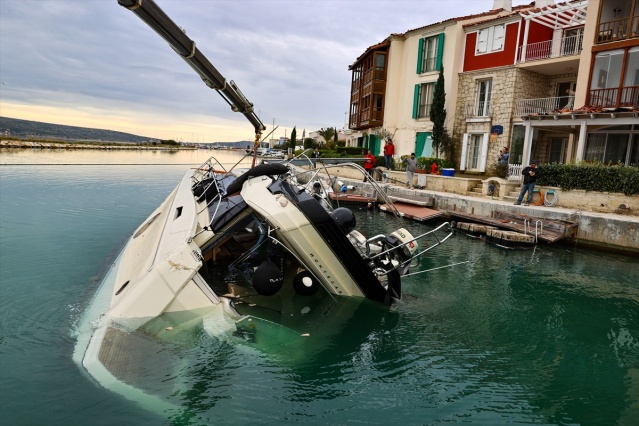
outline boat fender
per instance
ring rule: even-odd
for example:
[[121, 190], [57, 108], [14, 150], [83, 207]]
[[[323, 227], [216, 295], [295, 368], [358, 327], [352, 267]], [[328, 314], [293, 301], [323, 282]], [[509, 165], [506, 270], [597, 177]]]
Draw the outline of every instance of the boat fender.
[[346, 234], [352, 231], [356, 226], [356, 219], [354, 213], [350, 209], [343, 207], [339, 207], [329, 214], [337, 224], [340, 229]]
[[312, 274], [307, 271], [302, 271], [297, 274], [294, 278], [293, 287], [296, 293], [300, 295], [307, 296], [314, 295], [318, 290], [320, 286], [318, 281]]
[[[260, 264], [256, 269], [253, 275], [252, 282], [254, 288], [259, 295], [270, 296], [276, 294], [281, 288], [283, 284], [283, 274], [282, 267], [275, 262], [272, 257], [270, 257]], [[280, 264], [282, 263], [282, 258], [278, 259]]]

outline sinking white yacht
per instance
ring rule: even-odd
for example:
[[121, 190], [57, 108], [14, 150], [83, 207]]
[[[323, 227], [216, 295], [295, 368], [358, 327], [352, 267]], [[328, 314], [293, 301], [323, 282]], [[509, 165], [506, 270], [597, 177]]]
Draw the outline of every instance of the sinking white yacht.
[[[346, 207], [333, 208], [325, 195], [338, 182], [328, 169], [314, 169], [310, 160], [308, 169], [300, 168], [287, 161], [264, 163], [246, 169], [228, 168], [212, 157], [199, 167], [188, 171], [162, 204], [135, 230], [105, 277], [78, 330], [74, 360], [102, 385], [124, 394], [141, 389], [135, 399], [141, 400], [153, 393], [140, 378], [148, 362], [147, 355], [141, 355], [156, 337], [193, 323], [200, 325], [211, 335], [238, 333], [245, 340], [259, 340], [333, 332], [349, 310], [366, 299], [389, 306], [401, 296], [401, 281], [419, 257], [451, 236], [453, 231], [448, 223], [415, 237], [400, 225], [388, 235], [365, 236], [357, 230], [356, 216]], [[263, 126], [235, 85], [223, 84], [223, 96], [253, 123], [258, 134]], [[163, 14], [152, 1], [118, 0], [121, 4], [133, 7], [139, 15], [164, 25], [171, 22], [165, 15], [151, 19], [154, 14]], [[185, 36], [176, 26], [159, 32], [173, 39]], [[380, 197], [385, 192], [370, 179], [365, 186]], [[318, 311], [317, 323], [309, 315], [301, 322], [294, 314]], [[351, 168], [361, 173], [359, 179], [367, 173], [359, 166], [352, 163]], [[195, 49], [187, 60], [199, 59], [199, 52]], [[207, 78], [211, 74], [194, 65], [195, 69]], [[282, 328], [286, 333], [272, 333], [273, 328]]]

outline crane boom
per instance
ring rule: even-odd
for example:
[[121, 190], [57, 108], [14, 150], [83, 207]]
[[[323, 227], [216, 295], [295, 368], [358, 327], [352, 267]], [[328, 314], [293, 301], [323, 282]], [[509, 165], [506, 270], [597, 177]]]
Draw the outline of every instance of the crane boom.
[[233, 81], [227, 81], [202, 53], [197, 48], [195, 42], [189, 38], [181, 28], [175, 24], [153, 0], [117, 0], [120, 5], [130, 10], [134, 13], [161, 36], [198, 74], [207, 86], [217, 91], [231, 107], [232, 111], [242, 113], [254, 127], [256, 135], [265, 130], [265, 126], [254, 111], [253, 106], [242, 93]]

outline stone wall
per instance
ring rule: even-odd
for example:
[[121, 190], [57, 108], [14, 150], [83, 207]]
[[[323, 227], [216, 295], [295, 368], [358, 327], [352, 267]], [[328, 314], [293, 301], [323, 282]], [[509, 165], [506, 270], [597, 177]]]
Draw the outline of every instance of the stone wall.
[[[493, 125], [503, 125], [503, 133], [494, 140], [489, 142], [486, 166], [486, 171], [495, 163], [501, 148], [505, 146], [510, 147], [513, 121], [520, 121], [520, 117], [514, 117], [513, 115], [517, 100], [554, 96], [554, 88], [557, 81], [569, 81], [573, 75], [569, 74], [551, 78], [547, 76], [522, 69], [511, 67], [504, 67], [459, 74], [457, 106], [455, 112], [453, 134], [458, 164], [461, 159], [462, 146], [464, 133], [477, 132], [488, 133]], [[492, 78], [491, 109], [491, 115], [486, 121], [474, 122], [467, 120], [465, 113], [465, 106], [475, 101], [476, 80]]]

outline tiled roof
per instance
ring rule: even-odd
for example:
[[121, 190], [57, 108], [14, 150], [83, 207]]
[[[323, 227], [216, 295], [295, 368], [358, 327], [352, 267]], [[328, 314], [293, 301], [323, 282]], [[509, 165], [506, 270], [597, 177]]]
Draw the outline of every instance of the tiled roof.
[[484, 16], [489, 17], [493, 17], [495, 18], [487, 19], [480, 22], [485, 22], [494, 19], [498, 19], [504, 16], [508, 16], [517, 12], [531, 8], [535, 5], [534, 1], [527, 5], [513, 6], [512, 11], [506, 15], [495, 16], [506, 10], [502, 9], [498, 9], [492, 10], [485, 12], [457, 17], [452, 18], [442, 21], [430, 24], [420, 27], [414, 29], [408, 30], [406, 32], [394, 35], [402, 36], [409, 32], [420, 30], [433, 26], [453, 21], [457, 22], [462, 21], [478, 18], [480, 18]]

